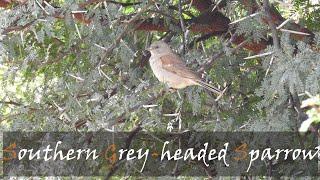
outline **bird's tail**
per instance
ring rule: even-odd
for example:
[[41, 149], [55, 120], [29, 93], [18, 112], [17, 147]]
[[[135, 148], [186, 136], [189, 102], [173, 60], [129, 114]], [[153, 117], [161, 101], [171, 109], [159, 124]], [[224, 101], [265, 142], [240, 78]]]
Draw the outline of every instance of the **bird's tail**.
[[222, 92], [217, 88], [216, 88], [211, 85], [200, 80], [196, 80], [196, 83], [210, 91], [214, 93], [216, 93], [220, 95]]

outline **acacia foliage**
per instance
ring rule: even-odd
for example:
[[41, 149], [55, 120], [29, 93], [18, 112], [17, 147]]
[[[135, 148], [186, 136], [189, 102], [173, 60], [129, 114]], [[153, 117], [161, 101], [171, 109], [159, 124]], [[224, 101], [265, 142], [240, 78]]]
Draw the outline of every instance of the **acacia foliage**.
[[[215, 8], [214, 15], [198, 4], [184, 2], [174, 1], [118, 2], [89, 1], [85, 2], [71, 1], [14, 1], [0, 12], [1, 32], [0, 48], [1, 52], [0, 66], [1, 94], [0, 105], [2, 130], [45, 131], [92, 131], [104, 129], [110, 129], [130, 131], [134, 127], [138, 125], [150, 131], [183, 130], [231, 131], [242, 130], [296, 130], [305, 118], [299, 102], [309, 97], [301, 93], [307, 91], [314, 95], [319, 93], [320, 62], [318, 29], [310, 23], [317, 16], [318, 6], [308, 7], [312, 17], [303, 15], [301, 20], [313, 32], [311, 36], [303, 35], [298, 39], [293, 38], [295, 34], [277, 30], [277, 34], [271, 34], [272, 24], [279, 25], [277, 21], [269, 22], [263, 5], [250, 9], [243, 1], [225, 1], [217, 6], [211, 4], [210, 8]], [[201, 71], [205, 80], [222, 89], [228, 87], [221, 99], [215, 103], [216, 97], [200, 87], [189, 87], [179, 91], [180, 96], [175, 92], [167, 92], [168, 88], [156, 80], [152, 73], [147, 61], [149, 54], [144, 50], [151, 42], [163, 37], [169, 41], [172, 48], [181, 55], [191, 69]], [[283, 4], [274, 4], [274, 8], [287, 17], [295, 13], [300, 4], [296, 3], [291, 5], [289, 10], [284, 8]], [[207, 23], [218, 16], [221, 24], [212, 32], [200, 32], [208, 30]], [[251, 14], [253, 10], [261, 13], [229, 26], [229, 23]], [[243, 58], [267, 52], [274, 52], [270, 55], [249, 59]], [[251, 46], [245, 43], [241, 45], [244, 40], [250, 42]], [[279, 47], [271, 44], [279, 43]]]

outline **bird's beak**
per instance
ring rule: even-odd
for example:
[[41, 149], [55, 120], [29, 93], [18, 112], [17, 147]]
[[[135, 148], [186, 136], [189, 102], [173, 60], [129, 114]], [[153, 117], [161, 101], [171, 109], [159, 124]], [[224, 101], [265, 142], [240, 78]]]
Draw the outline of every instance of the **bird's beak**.
[[145, 50], [151, 51], [152, 50], [154, 49], [150, 47], [149, 47]]

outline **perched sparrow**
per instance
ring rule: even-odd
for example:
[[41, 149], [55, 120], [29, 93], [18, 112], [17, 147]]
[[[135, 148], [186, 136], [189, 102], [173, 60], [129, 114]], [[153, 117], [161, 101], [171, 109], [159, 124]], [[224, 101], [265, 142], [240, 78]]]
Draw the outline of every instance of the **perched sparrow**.
[[201, 86], [215, 93], [220, 94], [221, 92], [220, 90], [214, 87], [209, 84], [202, 81], [194, 72], [187, 68], [185, 64], [180, 57], [173, 52], [169, 46], [169, 45], [162, 41], [157, 41], [153, 43], [148, 49], [151, 53], [150, 61], [150, 65], [153, 72], [159, 81], [167, 83], [170, 88], [179, 89], [184, 88], [188, 86], [197, 85]]

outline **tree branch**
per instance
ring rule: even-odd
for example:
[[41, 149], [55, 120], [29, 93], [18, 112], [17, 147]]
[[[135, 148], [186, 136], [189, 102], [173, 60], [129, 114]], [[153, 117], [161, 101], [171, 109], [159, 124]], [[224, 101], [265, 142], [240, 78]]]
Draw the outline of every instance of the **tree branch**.
[[270, 9], [270, 5], [269, 0], [264, 0], [264, 2], [263, 7], [265, 12], [266, 18], [268, 24], [271, 29], [273, 40], [273, 44], [276, 50], [277, 51], [281, 51], [280, 44], [280, 42], [277, 31], [276, 26], [273, 20], [272, 21], [272, 17], [270, 11], [271, 11]]
[[179, 0], [178, 4], [179, 12], [180, 25], [182, 32], [183, 36], [182, 34], [183, 44], [183, 54], [185, 54], [186, 48], [186, 32], [185, 23], [183, 17], [182, 8], [182, 4], [181, 0]]
[[120, 5], [124, 7], [136, 5], [143, 3], [141, 2], [137, 2], [129, 3], [129, 2], [127, 3], [114, 1], [112, 0], [89, 0], [85, 2], [79, 4], [79, 7], [83, 8], [89, 5], [90, 5], [103, 2], [109, 3], [116, 4]]
[[[210, 33], [214, 36], [220, 36], [225, 33], [229, 31], [229, 26], [230, 20], [222, 14], [216, 10], [212, 12], [210, 7], [216, 5], [210, 1], [212, 0], [191, 0], [190, 3], [202, 13], [198, 16], [191, 19], [182, 19], [185, 23], [185, 29], [188, 25], [188, 29], [192, 32], [197, 33], [203, 33], [210, 34]], [[138, 18], [131, 24], [138, 24], [135, 30], [155, 31], [166, 32], [170, 31], [168, 27], [165, 25], [164, 20], [160, 20], [158, 24], [154, 24], [152, 19], [148, 19], [143, 22]], [[275, 25], [276, 26], [283, 23], [285, 20], [274, 6], [269, 5], [266, 12], [269, 14], [267, 19], [263, 20], [270, 25], [273, 34], [276, 34], [274, 29], [271, 26]], [[270, 42], [272, 41], [262, 40], [257, 43], [255, 42], [247, 43], [242, 47], [256, 53], [258, 53], [272, 43]], [[290, 30], [309, 34], [312, 41], [315, 35], [310, 31], [293, 22], [288, 22], [286, 25]], [[249, 0], [239, 0], [250, 12], [255, 12], [259, 8], [259, 4], [255, 1]], [[22, 26], [17, 26], [13, 25], [5, 29], [2, 34], [5, 35], [11, 32], [23, 30], [27, 28], [33, 24], [36, 20], [33, 21]], [[72, 13], [73, 17], [78, 21], [85, 24], [91, 24], [91, 18], [86, 18], [85, 13]], [[102, 2], [102, 0], [88, 0], [87, 2], [81, 3], [78, 5], [83, 8], [91, 4]], [[231, 42], [238, 45], [245, 40], [243, 35], [238, 36]], [[65, 15], [61, 15], [61, 11], [56, 8], [56, 12], [50, 16], [57, 18], [62, 19], [66, 16]], [[295, 33], [290, 36], [297, 40], [303, 40], [306, 36], [303, 34], [299, 34]], [[125, 4], [115, 1], [110, 0], [109, 3], [114, 3], [126, 6], [127, 5], [135, 5], [141, 3], [140, 2]], [[275, 47], [279, 47], [278, 46], [279, 39], [275, 38], [274, 41]], [[218, 5], [223, 7], [227, 1], [223, 1]], [[108, 51], [113, 50], [115, 46], [113, 44]], [[6, 2], [12, 2], [14, 1], [6, 0]], [[121, 40], [121, 36], [116, 42]], [[179, 10], [179, 8], [175, 8], [175, 10]], [[273, 35], [273, 37], [278, 37], [278, 36]], [[181, 17], [180, 19], [180, 23], [181, 25]], [[183, 26], [179, 25], [181, 26], [183, 30]]]
[[128, 112], [129, 113], [135, 111], [140, 108], [144, 106], [143, 105], [149, 104], [155, 101], [161, 97], [163, 97], [163, 96], [166, 92], [167, 91], [163, 90], [158, 94], [156, 95], [151, 97], [147, 100], [139, 103], [135, 105], [134, 106], [129, 108], [126, 112], [124, 112], [119, 116], [114, 119], [116, 119], [116, 123], [115, 121], [111, 126], [113, 126], [117, 124], [117, 123], [121, 123], [124, 122], [124, 119]]
[[116, 38], [114, 42], [106, 51], [102, 59], [109, 56], [117, 46], [125, 35], [135, 30], [135, 28], [132, 28], [130, 31], [129, 29], [133, 23], [136, 26], [135, 27], [139, 26], [142, 22], [139, 23], [139, 24], [135, 24], [137, 21], [141, 16], [141, 15], [153, 4], [149, 2], [149, 3], [142, 8], [137, 14], [130, 19], [124, 27], [122, 33]]
[[[125, 143], [125, 147], [123, 148], [127, 149], [130, 149], [131, 144], [135, 136], [142, 130], [141, 125], [142, 124], [139, 124], [131, 130], [127, 138]], [[119, 169], [120, 165], [124, 160], [125, 159], [120, 159], [122, 160], [119, 160], [114, 164], [112, 168], [109, 172], [105, 178], [107, 180], [111, 178], [116, 172]], [[124, 158], [127, 154], [127, 152], [124, 152]]]

